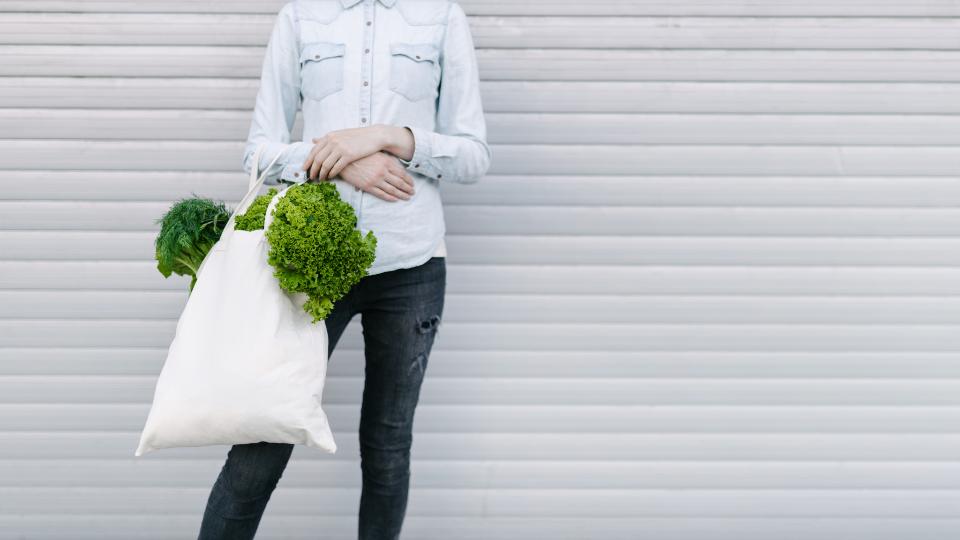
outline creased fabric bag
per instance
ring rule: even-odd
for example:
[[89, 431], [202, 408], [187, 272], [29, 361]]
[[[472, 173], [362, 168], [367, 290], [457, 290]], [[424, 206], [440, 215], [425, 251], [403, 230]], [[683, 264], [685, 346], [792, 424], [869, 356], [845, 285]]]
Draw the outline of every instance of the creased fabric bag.
[[270, 248], [264, 234], [277, 201], [286, 194], [286, 188], [272, 198], [263, 231], [236, 231], [233, 225], [236, 216], [245, 212], [262, 188], [266, 174], [258, 176], [257, 165], [264, 148], [260, 147], [254, 157], [248, 192], [229, 219], [222, 235], [201, 264], [196, 283], [178, 321], [175, 334], [156, 385], [153, 401], [135, 456], [161, 448], [243, 444], [263, 441], [302, 444], [332, 453], [337, 449], [321, 403], [327, 367], [328, 339], [324, 322], [313, 323], [302, 307], [307, 295], [286, 293], [280, 287], [266, 256]]

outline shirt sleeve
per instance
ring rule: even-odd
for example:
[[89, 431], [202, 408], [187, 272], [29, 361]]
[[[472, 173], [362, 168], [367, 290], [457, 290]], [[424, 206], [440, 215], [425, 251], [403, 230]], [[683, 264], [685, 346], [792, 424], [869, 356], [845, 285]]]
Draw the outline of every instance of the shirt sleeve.
[[440, 59], [441, 63], [441, 78], [435, 132], [412, 126], [406, 126], [413, 134], [415, 146], [413, 156], [409, 161], [401, 160], [407, 169], [434, 179], [462, 183], [475, 183], [489, 170], [491, 155], [490, 149], [486, 141], [486, 127], [480, 94], [478, 66], [472, 37], [464, 11], [457, 3], [451, 3]]
[[258, 169], [263, 175], [264, 169], [279, 152], [280, 158], [266, 173], [265, 184], [276, 185], [279, 178], [301, 183], [307, 177], [300, 169], [313, 145], [298, 141], [291, 143], [290, 138], [300, 103], [300, 77], [296, 14], [292, 3], [288, 3], [279, 11], [265, 52], [259, 89], [256, 99], [252, 120], [242, 158], [242, 169], [248, 173], [252, 170], [254, 153], [260, 144], [265, 143], [266, 147], [260, 158]]

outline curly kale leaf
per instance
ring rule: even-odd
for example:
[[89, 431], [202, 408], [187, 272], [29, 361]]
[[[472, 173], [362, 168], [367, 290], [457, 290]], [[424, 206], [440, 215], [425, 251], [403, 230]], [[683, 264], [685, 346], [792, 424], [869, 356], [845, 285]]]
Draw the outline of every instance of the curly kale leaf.
[[197, 272], [205, 256], [220, 237], [231, 214], [223, 203], [195, 197], [182, 199], [173, 204], [167, 213], [154, 222], [161, 225], [160, 231], [155, 241], [155, 257], [158, 263], [157, 268], [165, 278], [173, 274], [192, 276], [190, 290], [192, 291], [197, 279]]
[[309, 182], [291, 187], [275, 207], [272, 222], [265, 234], [270, 246], [268, 261], [275, 269], [274, 273], [283, 289], [292, 293], [303, 292], [309, 296], [303, 307], [313, 318], [314, 323], [326, 318], [335, 303], [366, 275], [375, 258], [377, 240], [372, 231], [363, 236], [356, 227], [357, 219], [352, 206], [341, 200], [335, 185], [327, 182], [315, 183]]
[[236, 215], [234, 224], [236, 230], [250, 231], [264, 229], [265, 220], [267, 209], [271, 200], [279, 191], [275, 188], [270, 188], [267, 193], [256, 197], [244, 214]]

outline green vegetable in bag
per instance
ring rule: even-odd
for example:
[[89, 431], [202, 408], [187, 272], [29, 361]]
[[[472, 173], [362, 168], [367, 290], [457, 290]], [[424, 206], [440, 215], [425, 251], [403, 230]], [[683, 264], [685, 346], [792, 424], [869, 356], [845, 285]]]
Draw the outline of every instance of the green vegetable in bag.
[[155, 241], [155, 257], [158, 262], [157, 268], [165, 278], [173, 274], [191, 276], [190, 291], [197, 282], [197, 272], [204, 258], [220, 237], [231, 214], [223, 203], [194, 196], [179, 200], [171, 206], [170, 210], [154, 222], [161, 225], [161, 229]]
[[245, 213], [236, 216], [234, 224], [236, 230], [251, 231], [262, 229], [264, 228], [266, 212], [271, 200], [279, 191], [275, 188], [270, 188], [267, 193], [259, 196], [254, 199]]
[[309, 296], [304, 305], [305, 311], [313, 316], [313, 322], [325, 319], [332, 309], [334, 302], [342, 297], [365, 275], [374, 261], [377, 241], [371, 230], [364, 237], [357, 228], [357, 219], [353, 207], [341, 200], [335, 184], [306, 182], [292, 187], [276, 204], [271, 223], [265, 234], [270, 246], [268, 261], [274, 268], [281, 287], [288, 292], [304, 292]]
[[[363, 278], [374, 261], [377, 240], [372, 231], [363, 236], [357, 228], [357, 220], [353, 207], [341, 200], [334, 184], [327, 182], [308, 182], [290, 187], [275, 206], [271, 223], [265, 234], [269, 244], [268, 261], [275, 269], [274, 273], [283, 289], [291, 293], [307, 293], [308, 299], [302, 308], [313, 317], [314, 323], [327, 318], [335, 303]], [[268, 194], [264, 205], [254, 202], [245, 220], [263, 227], [267, 207], [272, 196]]]

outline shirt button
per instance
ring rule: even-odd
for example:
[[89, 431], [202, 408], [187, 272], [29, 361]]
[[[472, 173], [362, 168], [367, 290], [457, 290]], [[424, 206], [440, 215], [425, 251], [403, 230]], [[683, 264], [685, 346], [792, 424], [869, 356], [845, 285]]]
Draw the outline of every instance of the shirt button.
[[359, 187], [355, 187], [355, 191], [360, 191], [360, 188]]
[[293, 176], [297, 178], [299, 178], [300, 174], [299, 172], [295, 172]]
[[414, 166], [415, 168], [419, 168], [420, 166], [420, 164], [419, 163], [415, 163]]
[[365, 87], [369, 85], [369, 82], [368, 81], [364, 81], [363, 84], [364, 88]]
[[365, 123], [367, 122], [367, 118], [361, 118], [361, 123]]
[[372, 22], [371, 21], [367, 21], [366, 24], [367, 26], [371, 26], [372, 24]]
[[365, 48], [364, 53], [370, 53], [370, 49], [368, 49], [370, 48], [366, 49]]
[[442, 174], [438, 174], [437, 177], [438, 179], [442, 178]]

